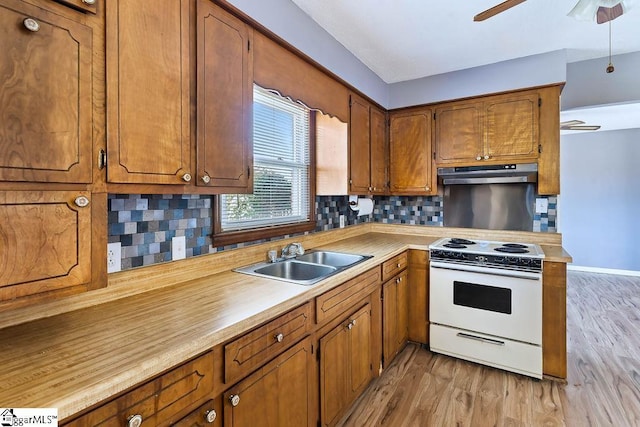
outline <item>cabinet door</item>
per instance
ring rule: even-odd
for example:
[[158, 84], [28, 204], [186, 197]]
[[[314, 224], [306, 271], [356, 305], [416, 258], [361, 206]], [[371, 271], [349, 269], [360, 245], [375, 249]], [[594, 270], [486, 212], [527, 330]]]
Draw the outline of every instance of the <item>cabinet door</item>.
[[435, 176], [432, 164], [432, 113], [430, 109], [424, 109], [419, 111], [407, 113], [392, 114], [390, 118], [390, 193], [405, 195], [418, 195], [435, 194]]
[[408, 298], [408, 339], [412, 341], [424, 344], [428, 344], [428, 276], [429, 272], [428, 267], [428, 252], [420, 250], [409, 250], [408, 259]]
[[307, 338], [294, 346], [225, 393], [224, 398], [224, 427], [252, 427], [257, 425], [287, 427], [313, 426], [315, 418], [312, 413], [311, 390], [313, 370], [313, 359], [311, 355], [311, 339]]
[[370, 170], [371, 192], [375, 194], [385, 194], [388, 190], [388, 141], [386, 135], [386, 117], [384, 112], [372, 106], [370, 110]]
[[91, 195], [87, 192], [65, 191], [2, 191], [0, 197], [0, 301], [6, 301], [30, 295], [75, 287], [89, 283], [91, 279]]
[[349, 143], [349, 167], [350, 171], [349, 186], [349, 192], [353, 194], [364, 194], [369, 193], [371, 189], [370, 180], [371, 172], [370, 149], [370, 126], [369, 103], [352, 94], [350, 104], [350, 117], [349, 130], [350, 134]]
[[383, 285], [383, 346], [384, 366], [388, 366], [391, 361], [398, 353], [402, 349], [408, 338], [408, 283], [407, 272], [404, 271]]
[[484, 159], [484, 147], [483, 106], [482, 102], [458, 102], [443, 105], [435, 110], [436, 115], [435, 124], [436, 164], [443, 164], [461, 162], [473, 162]]
[[486, 144], [486, 154], [490, 160], [529, 159], [536, 159], [538, 155], [539, 110], [537, 93], [529, 94], [511, 95], [492, 97], [485, 102]]
[[92, 28], [17, 0], [0, 0], [0, 181], [66, 182], [89, 183], [92, 179]]
[[198, 1], [197, 38], [197, 185], [216, 187], [219, 192], [243, 193], [251, 192], [252, 188], [250, 177], [253, 157], [252, 134], [253, 70], [252, 30], [243, 22], [227, 13], [209, 1], [202, 0]]
[[167, 184], [180, 184], [191, 179], [190, 168], [189, 36], [189, 0], [159, 0], [151, 2], [142, 2], [130, 0], [106, 1], [107, 37], [107, 57], [108, 181], [122, 183]]
[[322, 425], [334, 425], [343, 413], [367, 385], [373, 376], [371, 357], [371, 305], [367, 304], [348, 317], [320, 339], [320, 377], [321, 421]]

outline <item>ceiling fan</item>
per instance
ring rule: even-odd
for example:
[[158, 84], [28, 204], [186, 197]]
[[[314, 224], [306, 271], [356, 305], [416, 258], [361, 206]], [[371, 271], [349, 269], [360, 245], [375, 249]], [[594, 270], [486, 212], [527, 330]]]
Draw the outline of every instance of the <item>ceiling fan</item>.
[[[574, 8], [567, 15], [580, 20], [595, 20], [599, 24], [607, 22], [615, 19], [627, 12], [631, 5], [635, 0], [578, 0]], [[507, 10], [527, 0], [507, 0], [474, 16], [474, 22], [483, 21]]]
[[592, 131], [600, 129], [601, 126], [597, 125], [586, 125], [584, 121], [576, 120], [569, 120], [571, 121], [560, 122], [560, 130], [575, 130]]

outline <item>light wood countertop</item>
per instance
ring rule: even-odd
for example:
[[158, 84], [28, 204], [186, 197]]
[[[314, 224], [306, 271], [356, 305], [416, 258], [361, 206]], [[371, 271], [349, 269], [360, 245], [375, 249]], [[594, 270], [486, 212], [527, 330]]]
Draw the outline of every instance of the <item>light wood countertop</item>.
[[[373, 255], [373, 258], [309, 287], [232, 272], [231, 268], [262, 260], [269, 244], [204, 257], [184, 263], [184, 274], [181, 281], [179, 264], [151, 267], [119, 273], [110, 285], [123, 296], [110, 300], [105, 297], [93, 305], [84, 306], [81, 299], [69, 301], [73, 311], [59, 313], [60, 307], [51, 304], [51, 316], [4, 327], [0, 332], [2, 376], [0, 382], [0, 401], [4, 407], [57, 407], [62, 420], [153, 377], [319, 295], [353, 277], [410, 248], [427, 250], [430, 243], [442, 236], [423, 233], [395, 234], [406, 230], [400, 227], [395, 232], [381, 231], [368, 226], [314, 238], [305, 236], [296, 239], [316, 247], [346, 252]], [[156, 282], [140, 293], [118, 290], [127, 277], [138, 284]], [[544, 249], [555, 261], [566, 262], [571, 259], [560, 246], [546, 245]], [[283, 240], [270, 245], [280, 247], [289, 240]], [[35, 314], [27, 313], [23, 318], [28, 320]], [[163, 280], [172, 285], [157, 284]]]

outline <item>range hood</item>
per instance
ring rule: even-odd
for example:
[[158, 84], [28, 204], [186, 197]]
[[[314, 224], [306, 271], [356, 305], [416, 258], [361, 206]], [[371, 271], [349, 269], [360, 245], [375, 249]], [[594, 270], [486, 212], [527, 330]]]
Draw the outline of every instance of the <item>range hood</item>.
[[440, 182], [445, 185], [468, 184], [494, 184], [517, 183], [532, 183], [537, 181], [537, 163], [530, 163], [528, 164], [512, 164], [488, 165], [438, 168], [437, 172]]

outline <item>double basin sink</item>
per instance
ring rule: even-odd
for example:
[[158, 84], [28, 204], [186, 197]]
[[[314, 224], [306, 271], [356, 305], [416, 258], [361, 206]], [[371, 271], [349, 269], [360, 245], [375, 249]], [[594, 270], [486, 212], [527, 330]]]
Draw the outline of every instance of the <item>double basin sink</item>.
[[285, 281], [301, 285], [312, 285], [330, 276], [340, 272], [372, 257], [369, 255], [361, 255], [344, 253], [329, 251], [313, 251], [291, 258], [275, 262], [263, 262], [235, 269], [233, 271], [261, 277]]

